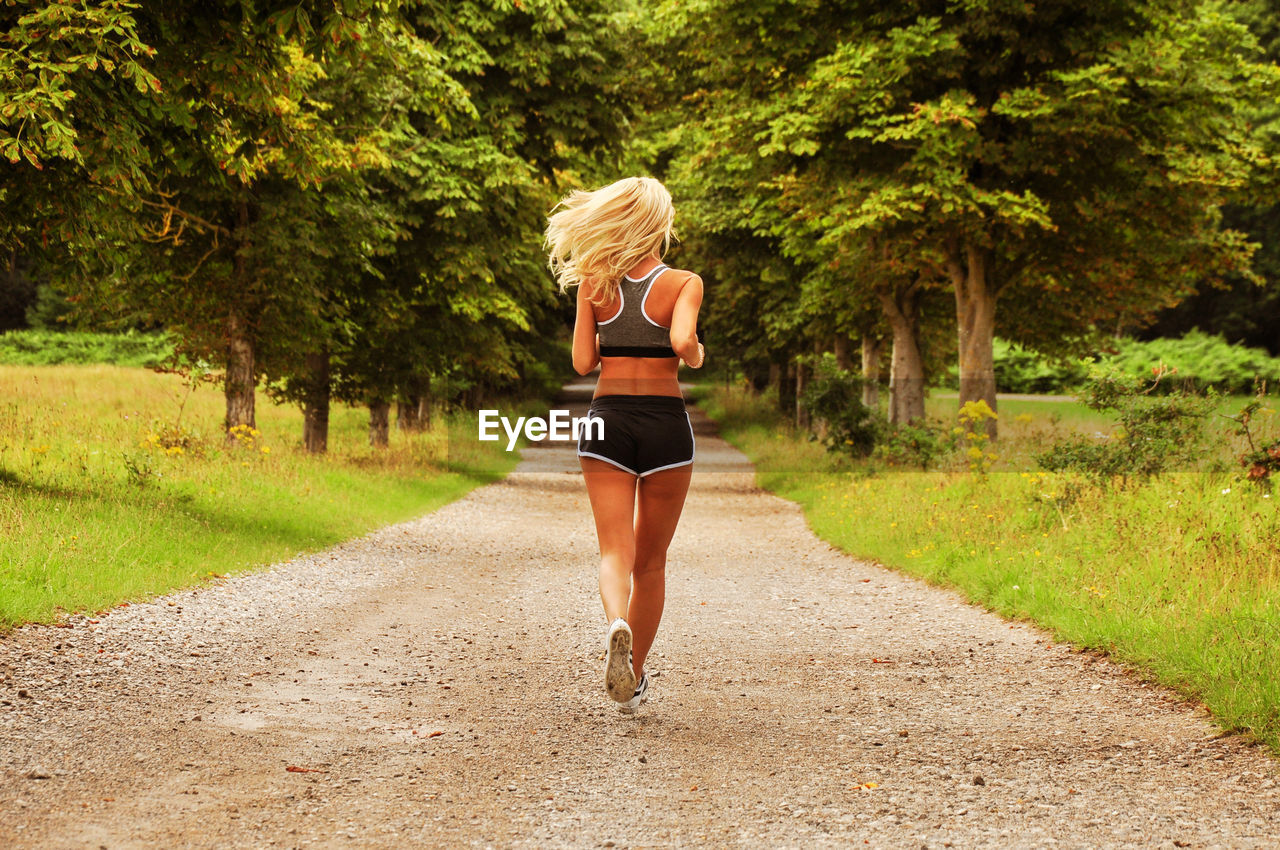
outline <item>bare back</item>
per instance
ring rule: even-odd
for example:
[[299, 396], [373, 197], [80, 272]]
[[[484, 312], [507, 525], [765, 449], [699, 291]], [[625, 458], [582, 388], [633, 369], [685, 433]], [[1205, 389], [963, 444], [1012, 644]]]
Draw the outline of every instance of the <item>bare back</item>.
[[[597, 397], [607, 395], [646, 395], [681, 396], [677, 375], [680, 361], [678, 357], [660, 357], [601, 356], [601, 372], [595, 393]], [[697, 276], [686, 270], [668, 268], [660, 273], [649, 289], [643, 306], [646, 317], [663, 328], [670, 329], [678, 300], [685, 286]], [[592, 305], [592, 311], [598, 325], [608, 321], [619, 312], [621, 304], [616, 300], [604, 307]], [[633, 278], [639, 278], [653, 269], [655, 264], [647, 260], [630, 273]]]

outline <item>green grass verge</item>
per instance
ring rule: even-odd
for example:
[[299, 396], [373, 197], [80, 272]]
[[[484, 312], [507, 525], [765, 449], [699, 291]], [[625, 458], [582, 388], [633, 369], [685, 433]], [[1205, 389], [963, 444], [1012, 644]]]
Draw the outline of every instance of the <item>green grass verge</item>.
[[[756, 463], [760, 486], [801, 505], [814, 532], [846, 552], [960, 591], [969, 599], [1007, 617], [1029, 619], [1076, 646], [1103, 651], [1187, 696], [1202, 701], [1226, 729], [1247, 734], [1280, 751], [1280, 501], [1233, 474], [1176, 473], [1122, 489], [1092, 487], [1078, 476], [1027, 471], [978, 474], [962, 471], [912, 472], [888, 471], [834, 456], [784, 426], [766, 401], [721, 387], [705, 389], [704, 409], [721, 424], [722, 434]], [[1028, 416], [1008, 432], [1012, 440], [1036, 441], [1026, 433], [1059, 428], [1035, 420], [1049, 414], [1001, 400], [1002, 419]], [[1059, 415], [1089, 428], [1098, 424], [1090, 411], [1065, 401]]]
[[[391, 447], [378, 452], [367, 446], [367, 411], [341, 406], [332, 411], [329, 455], [316, 458], [300, 450], [301, 416], [295, 408], [271, 404], [259, 396], [258, 432], [228, 447], [221, 435], [222, 396], [205, 386], [190, 394], [177, 377], [112, 366], [0, 367], [0, 632], [27, 621], [49, 622], [68, 612], [95, 611], [330, 546], [378, 527], [425, 513], [507, 473], [519, 458], [490, 443], [477, 443], [472, 417], [438, 417], [432, 429], [416, 434], [393, 433]], [[184, 445], [166, 447], [155, 435], [173, 430], [181, 408]]]

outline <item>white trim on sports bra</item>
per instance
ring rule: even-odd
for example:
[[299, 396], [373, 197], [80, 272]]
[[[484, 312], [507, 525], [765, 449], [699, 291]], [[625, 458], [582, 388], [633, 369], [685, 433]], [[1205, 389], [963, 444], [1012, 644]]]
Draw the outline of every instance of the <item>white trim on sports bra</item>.
[[623, 290], [619, 286], [618, 295], [620, 304], [618, 309], [613, 316], [606, 320], [597, 320], [597, 327], [611, 323], [620, 316], [625, 305], [625, 298]]
[[658, 278], [669, 268], [664, 265], [659, 265], [661, 270], [654, 274], [650, 272], [653, 276], [645, 290], [641, 300], [641, 312], [643, 317], [653, 326], [667, 331], [671, 328], [659, 324], [650, 317], [645, 307], [648, 298], [653, 286]]
[[624, 273], [624, 279], [631, 282], [640, 282], [644, 280], [654, 273], [655, 270], [660, 269], [666, 269], [665, 263], [659, 262], [660, 263], [643, 276], [640, 278], [634, 278], [629, 275]]

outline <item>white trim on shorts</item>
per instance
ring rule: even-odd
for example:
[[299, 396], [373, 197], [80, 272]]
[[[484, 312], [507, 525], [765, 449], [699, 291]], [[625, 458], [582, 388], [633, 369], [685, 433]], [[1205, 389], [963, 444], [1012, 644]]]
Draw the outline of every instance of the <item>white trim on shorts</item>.
[[689, 465], [693, 463], [693, 458], [690, 458], [689, 460], [667, 465], [649, 470], [643, 473], [639, 473], [639, 477], [642, 478], [657, 472], [679, 467]]
[[691, 456], [689, 460], [671, 464], [649, 470], [643, 473], [638, 473], [639, 477], [643, 477], [656, 472], [679, 467], [692, 464], [696, 455], [696, 441], [692, 427], [691, 421], [686, 409], [686, 419], [689, 425], [691, 440]]

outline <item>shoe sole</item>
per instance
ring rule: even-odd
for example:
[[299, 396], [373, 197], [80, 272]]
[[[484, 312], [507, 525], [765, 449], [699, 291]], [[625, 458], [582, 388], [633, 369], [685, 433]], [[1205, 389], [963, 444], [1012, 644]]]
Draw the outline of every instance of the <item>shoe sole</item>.
[[642, 704], [643, 706], [648, 700], [648, 691], [647, 687], [645, 693], [637, 699], [633, 696], [633, 698], [619, 705], [619, 709], [623, 714], [630, 715], [634, 715]]
[[617, 702], [624, 703], [632, 700], [637, 683], [630, 662], [632, 643], [632, 636], [629, 628], [620, 628], [609, 632], [608, 657], [606, 668], [606, 689], [611, 699]]

